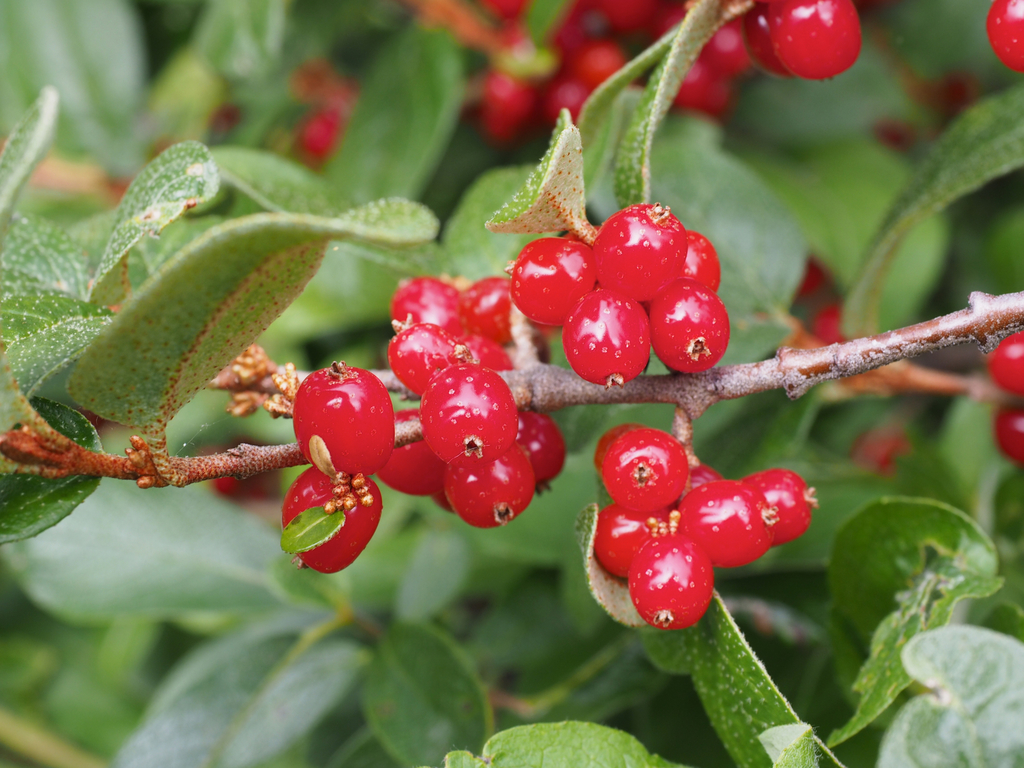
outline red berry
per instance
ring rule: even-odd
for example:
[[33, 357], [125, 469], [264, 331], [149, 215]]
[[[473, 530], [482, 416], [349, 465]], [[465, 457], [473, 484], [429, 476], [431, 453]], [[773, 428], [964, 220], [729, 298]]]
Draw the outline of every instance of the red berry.
[[437, 373], [460, 361], [456, 356], [456, 340], [437, 325], [426, 323], [419, 323], [399, 332], [389, 343], [387, 352], [389, 365], [394, 373], [403, 384], [416, 394], [422, 394]]
[[596, 281], [596, 271], [593, 251], [584, 243], [566, 238], [548, 237], [532, 241], [522, 249], [512, 271], [511, 298], [524, 315], [535, 322], [550, 325], [561, 325], [576, 303], [594, 288]]
[[346, 366], [342, 363], [309, 374], [300, 385], [294, 401], [293, 425], [300, 448], [306, 458], [311, 459], [309, 441], [315, 434], [324, 441], [336, 470], [351, 474], [373, 474], [386, 464], [394, 448], [395, 433], [393, 408], [389, 394], [381, 381], [365, 370]]
[[1015, 462], [1024, 465], [1024, 410], [1018, 409], [1001, 408], [997, 412], [995, 418], [995, 434], [997, 443], [1002, 453]]
[[509, 316], [511, 311], [510, 282], [507, 278], [497, 277], [489, 277], [476, 282], [461, 294], [459, 300], [459, 316], [465, 329], [472, 334], [478, 334], [491, 339], [500, 344], [511, 342], [510, 321]]
[[741, 19], [736, 18], [720, 28], [702, 50], [702, 55], [710, 66], [725, 77], [735, 77], [747, 71], [751, 65], [751, 61], [744, 44]]
[[461, 338], [460, 342], [467, 347], [472, 357], [485, 367], [496, 371], [513, 370], [513, 365], [508, 355], [500, 344], [488, 338], [475, 334], [471, 334]]
[[431, 495], [431, 499], [444, 511], [454, 514], [454, 510], [448, 500], [444, 492], [443, 491]]
[[675, 534], [651, 539], [637, 553], [629, 570], [629, 594], [642, 619], [652, 626], [663, 629], [682, 629], [693, 625], [704, 615], [713, 597], [714, 577], [711, 560], [695, 542], [683, 535]]
[[691, 490], [707, 483], [724, 479], [721, 474], [706, 464], [700, 464], [695, 467], [690, 467], [690, 480]]
[[777, 509], [777, 520], [772, 530], [773, 541], [772, 546], [777, 546], [797, 538], [805, 532], [811, 523], [811, 509], [817, 507], [813, 489], [809, 489], [806, 483], [797, 473], [783, 469], [770, 469], [744, 477], [742, 482], [759, 490], [763, 493], [769, 505]]
[[590, 89], [594, 89], [626, 64], [628, 60], [620, 45], [613, 40], [607, 39], [592, 39], [585, 43], [575, 51], [573, 56], [568, 62], [569, 70], [573, 76]]
[[1020, 395], [1024, 395], [1024, 332], [1019, 332], [1004, 339], [992, 354], [988, 355], [987, 362], [989, 373], [994, 382], [1003, 390]]
[[569, 75], [563, 74], [557, 76], [548, 84], [543, 97], [542, 106], [542, 115], [547, 123], [554, 124], [557, 120], [562, 109], [568, 109], [572, 118], [576, 120], [583, 105], [592, 90], [584, 82]]
[[892, 475], [897, 471], [897, 458], [910, 454], [914, 449], [902, 426], [873, 428], [857, 436], [851, 449], [851, 457], [856, 464], [883, 475]]
[[652, 512], [673, 503], [683, 491], [689, 472], [686, 454], [679, 442], [670, 435], [657, 429], [644, 428], [625, 433], [610, 445], [602, 464], [601, 475], [608, 492], [616, 503], [627, 508], [645, 512]]
[[[438, 458], [425, 442], [421, 440], [395, 449], [386, 465], [378, 471], [377, 478], [388, 486], [405, 494], [423, 496], [443, 492], [444, 471], [446, 464]], [[406, 409], [395, 413], [396, 422], [400, 423], [418, 417], [419, 413], [418, 409]]]
[[436, 375], [421, 399], [420, 412], [424, 438], [432, 450], [445, 462], [468, 466], [491, 462], [505, 454], [513, 444], [518, 430], [518, 417], [515, 402], [507, 384], [497, 373], [475, 364], [458, 364]]
[[[379, 489], [371, 479], [365, 478], [368, 496], [373, 502], [368, 506], [357, 506], [350, 511], [334, 513], [345, 515], [343, 526], [333, 538], [317, 547], [299, 555], [304, 564], [322, 573], [334, 573], [350, 565], [368, 544], [378, 525], [382, 509], [382, 502]], [[286, 526], [295, 517], [307, 509], [321, 507], [334, 497], [331, 480], [314, 467], [302, 473], [291, 486], [285, 498], [282, 510], [282, 525]]]
[[859, 15], [851, 0], [786, 0], [771, 4], [769, 12], [769, 31], [776, 55], [786, 68], [799, 77], [810, 79], [826, 79], [842, 73], [856, 62], [861, 48], [861, 33]]
[[390, 308], [391, 319], [404, 324], [408, 321], [415, 323], [430, 323], [439, 326], [452, 335], [459, 335], [463, 332], [458, 312], [459, 292], [454, 287], [434, 278], [426, 277], [418, 277], [402, 282], [392, 297]]
[[797, 292], [797, 297], [804, 297], [811, 294], [821, 286], [827, 282], [828, 278], [826, 273], [818, 261], [813, 256], [806, 262], [804, 278]]
[[536, 480], [526, 451], [520, 445], [513, 445], [507, 452], [495, 461], [477, 463], [471, 466], [449, 465], [445, 472], [445, 494], [454, 511], [465, 521], [474, 527], [487, 528], [505, 525], [521, 513], [529, 504], [533, 497]]
[[772, 543], [772, 527], [775, 516], [762, 492], [739, 481], [723, 480], [707, 483], [693, 490], [682, 499], [679, 509], [681, 516], [679, 531], [692, 539], [707, 553], [715, 567], [737, 567], [751, 563], [767, 552]]
[[483, 4], [500, 17], [509, 20], [516, 19], [521, 13], [526, 4], [527, 0], [482, 0]]
[[818, 311], [812, 320], [811, 327], [812, 334], [826, 344], [844, 343], [846, 339], [841, 331], [842, 319], [840, 305], [833, 303], [825, 306]]
[[993, 50], [1004, 65], [1017, 72], [1024, 72], [1024, 0], [995, 0], [989, 10], [986, 23], [988, 37]]
[[731, 82], [727, 77], [710, 66], [702, 54], [693, 64], [688, 71], [673, 102], [675, 106], [700, 112], [716, 119], [721, 119], [729, 110], [732, 100]]
[[684, 7], [663, 2], [661, 8], [655, 18], [651, 26], [652, 37], [659, 38], [681, 22], [685, 17], [687, 12]]
[[521, 131], [529, 124], [537, 102], [537, 92], [530, 84], [498, 71], [492, 70], [485, 76], [481, 107], [481, 121], [485, 133], [498, 143], [507, 143], [518, 137]]
[[696, 279], [712, 290], [717, 292], [721, 278], [721, 268], [717, 253], [713, 245], [707, 237], [691, 229], [688, 233], [688, 247], [685, 261], [681, 276]]
[[775, 52], [769, 30], [769, 5], [763, 2], [755, 4], [753, 8], [744, 14], [742, 18], [743, 34], [747, 50], [754, 64], [767, 73], [782, 77], [791, 77], [793, 73], [789, 71], [779, 58]]
[[602, 13], [612, 30], [618, 33], [628, 33], [640, 31], [649, 25], [658, 8], [658, 0], [596, 0], [593, 4], [596, 9]]
[[649, 301], [666, 284], [679, 275], [685, 262], [688, 247], [686, 230], [669, 209], [658, 204], [637, 204], [614, 213], [601, 227], [593, 246], [599, 282], [602, 288], [616, 291], [638, 301]]
[[594, 464], [597, 471], [600, 472], [603, 464], [604, 459], [611, 444], [621, 436], [634, 430], [646, 428], [645, 425], [637, 423], [624, 423], [611, 428], [602, 435], [597, 444], [594, 455]]
[[692, 373], [703, 371], [713, 367], [725, 354], [730, 334], [729, 317], [724, 305], [712, 289], [691, 278], [678, 278], [660, 291], [651, 303], [650, 314], [652, 344], [657, 355], [668, 367], [681, 372]]
[[648, 318], [642, 306], [637, 302], [617, 292], [597, 289], [580, 300], [565, 320], [562, 337], [565, 354], [572, 369], [582, 378], [595, 384], [620, 385], [631, 380], [641, 373], [649, 360], [650, 338]]
[[336, 108], [330, 107], [325, 107], [310, 114], [304, 121], [300, 128], [299, 139], [301, 149], [317, 160], [324, 160], [330, 155], [337, 142], [342, 123], [340, 111]]
[[519, 424], [516, 442], [526, 450], [538, 485], [546, 483], [556, 477], [562, 470], [566, 455], [566, 446], [560, 430], [554, 420], [547, 415], [523, 410], [519, 415]]
[[613, 503], [600, 511], [597, 520], [594, 541], [594, 555], [605, 569], [614, 575], [624, 578], [628, 577], [630, 566], [639, 549], [652, 538], [651, 528], [646, 521], [650, 519], [667, 522], [669, 510], [667, 508], [654, 512], [641, 512], [629, 509]]

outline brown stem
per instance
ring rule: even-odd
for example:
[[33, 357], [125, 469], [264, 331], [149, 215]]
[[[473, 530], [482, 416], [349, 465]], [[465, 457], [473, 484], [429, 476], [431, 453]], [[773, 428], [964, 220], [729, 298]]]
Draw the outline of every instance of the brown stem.
[[513, 306], [510, 316], [510, 325], [514, 348], [512, 359], [515, 369], [527, 369], [539, 363], [538, 349], [535, 343], [533, 326], [518, 308]]

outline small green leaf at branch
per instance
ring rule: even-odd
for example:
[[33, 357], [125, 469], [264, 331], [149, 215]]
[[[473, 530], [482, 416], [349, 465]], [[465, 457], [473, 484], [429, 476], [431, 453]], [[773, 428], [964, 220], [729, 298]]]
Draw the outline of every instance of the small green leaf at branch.
[[290, 554], [306, 552], [328, 542], [339, 533], [345, 522], [344, 512], [339, 510], [331, 514], [326, 513], [322, 507], [313, 507], [302, 512], [284, 527], [281, 537], [281, 549]]
[[626, 626], [635, 628], [647, 626], [632, 603], [625, 581], [607, 572], [594, 555], [594, 544], [599, 509], [597, 504], [591, 504], [580, 513], [576, 522], [576, 535], [583, 554], [583, 565], [589, 590], [600, 606], [616, 621]]

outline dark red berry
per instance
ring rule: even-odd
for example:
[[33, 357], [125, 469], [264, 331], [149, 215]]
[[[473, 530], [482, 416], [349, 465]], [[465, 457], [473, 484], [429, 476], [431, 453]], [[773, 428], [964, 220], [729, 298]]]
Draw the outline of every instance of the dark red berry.
[[659, 38], [681, 22], [685, 17], [687, 12], [685, 7], [664, 2], [656, 15], [650, 28], [653, 38]]
[[912, 452], [913, 447], [902, 426], [890, 426], [868, 430], [857, 437], [851, 449], [851, 457], [856, 464], [883, 475], [893, 475], [897, 467], [897, 459]]
[[568, 109], [572, 118], [576, 120], [583, 105], [592, 89], [579, 79], [566, 74], [562, 74], [555, 77], [547, 86], [544, 93], [542, 103], [542, 115], [546, 122], [552, 125], [556, 122], [562, 109]]
[[443, 491], [430, 495], [435, 504], [445, 511], [454, 514], [454, 510], [448, 500], [444, 492]]
[[717, 292], [721, 278], [721, 269], [717, 252], [708, 238], [692, 229], [688, 231], [688, 247], [685, 261], [681, 276], [695, 279], [702, 283], [712, 290]]
[[990, 7], [987, 17], [987, 32], [990, 43], [997, 56], [1004, 65], [1017, 72], [1024, 72], [1024, 0], [995, 0]]
[[578, 48], [568, 63], [569, 70], [574, 77], [592, 90], [617, 71], [627, 63], [627, 57], [620, 45], [613, 40], [607, 39], [591, 39]]
[[997, 443], [1002, 453], [1015, 462], [1024, 465], [1024, 410], [1018, 409], [1001, 408], [997, 412], [995, 418], [995, 434]]
[[797, 293], [797, 297], [804, 297], [810, 295], [821, 286], [827, 282], [828, 278], [826, 272], [815, 258], [811, 256], [806, 263], [804, 276]]
[[461, 338], [460, 342], [467, 347], [471, 356], [481, 365], [496, 371], [513, 370], [513, 365], [508, 355], [500, 344], [488, 338], [475, 334], [471, 334]]
[[523, 410], [519, 415], [519, 425], [516, 442], [526, 450], [532, 466], [537, 484], [541, 485], [555, 478], [562, 470], [566, 455], [566, 446], [560, 430], [554, 420], [547, 415]]
[[856, 62], [861, 48], [861, 31], [858, 13], [851, 0], [784, 0], [769, 5], [769, 29], [775, 53], [786, 68], [799, 77], [810, 79], [826, 79], [842, 73]]
[[497, 277], [489, 277], [476, 282], [461, 294], [459, 300], [459, 316], [465, 329], [471, 334], [478, 334], [491, 339], [500, 344], [511, 342], [510, 321], [509, 316], [511, 311], [510, 282], [507, 278]]
[[416, 394], [423, 394], [435, 374], [460, 361], [456, 355], [456, 340], [437, 325], [426, 323], [419, 323], [400, 331], [388, 344], [388, 363], [393, 372], [403, 384]]
[[735, 77], [747, 71], [751, 65], [751, 61], [744, 44], [741, 19], [736, 18], [720, 28], [702, 50], [702, 55], [712, 68], [726, 77]]
[[[378, 479], [390, 487], [405, 494], [424, 496], [443, 492], [444, 472], [446, 464], [438, 458], [425, 442], [421, 440], [395, 449], [386, 465], [377, 472]], [[417, 417], [419, 413], [418, 409], [406, 409], [395, 413], [396, 423], [401, 423]]]
[[724, 479], [721, 474], [706, 464], [700, 464], [695, 467], [690, 467], [690, 480], [691, 490], [707, 483]]
[[811, 328], [812, 334], [826, 344], [844, 343], [846, 339], [841, 330], [842, 323], [841, 308], [839, 304], [833, 303], [821, 308], [812, 319]]
[[797, 538], [805, 532], [811, 523], [811, 509], [818, 507], [813, 488], [809, 489], [806, 483], [797, 473], [783, 469], [772, 469], [748, 475], [741, 481], [759, 490], [763, 493], [769, 505], [776, 509], [777, 519], [772, 531], [773, 546], [778, 546]]
[[612, 30], [618, 33], [627, 33], [636, 32], [648, 27], [658, 8], [658, 0], [612, 0], [594, 0], [593, 7], [604, 16]]
[[517, 138], [530, 121], [536, 105], [538, 96], [536, 90], [528, 83], [496, 70], [492, 70], [485, 76], [480, 115], [482, 126], [486, 134], [495, 141], [501, 144], [508, 143]]
[[641, 617], [650, 625], [662, 629], [682, 629], [693, 625], [704, 615], [713, 597], [714, 581], [712, 562], [695, 542], [683, 535], [676, 534], [650, 539], [637, 553], [629, 570], [629, 592], [633, 603]]
[[994, 382], [1003, 390], [1020, 395], [1024, 395], [1024, 332], [1019, 332], [1004, 339], [993, 353], [988, 356], [987, 364], [990, 375]]
[[336, 470], [351, 474], [373, 474], [386, 464], [393, 450], [395, 437], [394, 414], [390, 397], [382, 382], [369, 372], [340, 364], [308, 374], [300, 386], [294, 400], [293, 425], [300, 449], [308, 460], [312, 460], [309, 444], [314, 434], [323, 440]]
[[475, 364], [458, 364], [447, 369], [436, 376], [423, 394], [420, 410], [424, 438], [432, 450], [445, 462], [469, 466], [474, 464], [491, 462], [505, 454], [514, 443], [518, 428], [518, 416], [515, 402], [507, 384], [497, 373]]
[[730, 109], [732, 102], [732, 87], [729, 78], [716, 70], [708, 64], [702, 54], [691, 66], [683, 80], [673, 102], [675, 106], [700, 112], [716, 119], [721, 119]]
[[689, 472], [686, 454], [679, 442], [663, 431], [649, 428], [642, 428], [624, 434], [609, 446], [601, 471], [602, 479], [613, 500], [621, 506], [639, 511], [650, 512], [663, 508], [678, 499], [684, 488]]
[[668, 367], [681, 372], [693, 373], [706, 370], [714, 366], [725, 354], [730, 334], [729, 317], [724, 305], [713, 290], [691, 278], [678, 278], [660, 291], [650, 305], [651, 340], [656, 354]]
[[694, 540], [707, 554], [715, 567], [737, 567], [751, 563], [767, 552], [771, 545], [775, 514], [760, 491], [739, 481], [724, 480], [707, 483], [693, 490], [682, 499], [679, 509], [681, 516], [679, 531]]
[[667, 523], [670, 509], [666, 508], [653, 512], [641, 512], [629, 509], [613, 503], [600, 511], [597, 520], [594, 541], [594, 555], [605, 569], [614, 575], [624, 578], [628, 577], [630, 566], [639, 549], [652, 538], [652, 531], [647, 520], [653, 520]]
[[458, 311], [459, 301], [459, 291], [454, 287], [434, 278], [420, 277], [404, 281], [392, 296], [390, 308], [391, 319], [400, 323], [430, 323], [439, 326], [449, 333], [455, 335], [463, 333]]
[[305, 118], [299, 129], [299, 142], [302, 150], [316, 160], [324, 160], [330, 155], [336, 144], [342, 125], [342, 119], [340, 111], [333, 107], [324, 107], [313, 112]]
[[533, 497], [536, 480], [526, 451], [520, 445], [513, 445], [507, 452], [495, 461], [477, 463], [471, 466], [448, 465], [445, 474], [445, 494], [456, 514], [473, 527], [488, 528], [505, 525], [526, 509]]
[[658, 204], [637, 204], [621, 210], [609, 217], [601, 227], [593, 246], [599, 282], [602, 288], [613, 290], [638, 301], [650, 301], [660, 288], [681, 274], [688, 247], [686, 230], [669, 209]]
[[520, 253], [511, 274], [511, 298], [523, 314], [534, 322], [551, 325], [562, 325], [566, 317], [578, 301], [594, 288], [597, 276], [593, 252], [586, 244], [574, 239], [550, 237], [537, 239], [527, 244]]
[[[365, 548], [378, 526], [382, 509], [380, 490], [371, 479], [365, 478], [367, 497], [373, 501], [367, 506], [359, 505], [348, 511], [334, 513], [345, 515], [343, 526], [333, 538], [317, 547], [299, 555], [304, 564], [322, 573], [334, 573], [350, 565]], [[282, 510], [282, 525], [286, 526], [295, 517], [307, 509], [321, 507], [334, 498], [332, 481], [313, 466], [301, 474], [291, 486], [285, 498]]]
[[779, 58], [775, 52], [769, 30], [769, 4], [760, 2], [742, 16], [742, 23], [744, 39], [748, 53], [755, 65], [765, 72], [781, 77], [791, 77], [793, 73], [789, 71]]
[[622, 384], [633, 379], [642, 372], [649, 359], [650, 337], [648, 318], [642, 306], [637, 302], [614, 291], [598, 289], [581, 299], [566, 318], [562, 335], [563, 347], [570, 366], [582, 378], [593, 383], [609, 386]]
[[611, 444], [622, 435], [635, 430], [646, 428], [645, 425], [637, 423], [625, 423], [613, 427], [608, 430], [602, 435], [597, 444], [594, 455], [594, 464], [597, 471], [600, 472], [603, 464], [604, 459]]

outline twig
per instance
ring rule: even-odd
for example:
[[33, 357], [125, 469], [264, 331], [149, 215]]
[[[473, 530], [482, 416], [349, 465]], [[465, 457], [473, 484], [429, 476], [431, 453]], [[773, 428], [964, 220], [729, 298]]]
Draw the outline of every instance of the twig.
[[105, 762], [98, 757], [91, 755], [31, 722], [22, 719], [5, 709], [0, 708], [0, 743], [15, 753], [44, 766], [51, 768], [103, 768]]
[[534, 337], [535, 330], [528, 320], [518, 308], [513, 306], [510, 316], [510, 328], [514, 346], [513, 361], [514, 368], [520, 370], [529, 368], [539, 363], [538, 351]]
[[499, 55], [503, 47], [503, 40], [497, 28], [487, 23], [476, 10], [463, 0], [401, 0], [412, 9], [426, 26], [439, 26], [449, 30], [456, 39], [465, 47], [480, 51], [493, 57]]

